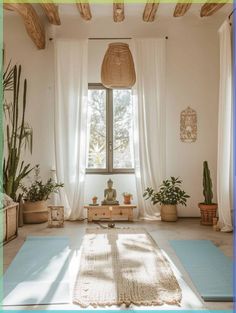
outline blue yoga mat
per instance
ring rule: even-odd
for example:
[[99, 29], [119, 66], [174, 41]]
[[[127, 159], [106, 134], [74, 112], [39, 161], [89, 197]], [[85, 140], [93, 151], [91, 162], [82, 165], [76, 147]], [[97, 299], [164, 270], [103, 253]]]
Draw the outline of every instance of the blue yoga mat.
[[214, 301], [216, 302], [233, 301], [233, 264], [232, 259], [226, 256], [209, 240], [171, 240], [170, 243], [181, 262], [191, 278], [194, 284], [204, 301]]
[[28, 237], [5, 273], [3, 277], [3, 305], [23, 305], [46, 304], [51, 304], [66, 303], [70, 302], [70, 291], [68, 267], [69, 267], [70, 251], [68, 244], [69, 242], [67, 237], [36, 237]]

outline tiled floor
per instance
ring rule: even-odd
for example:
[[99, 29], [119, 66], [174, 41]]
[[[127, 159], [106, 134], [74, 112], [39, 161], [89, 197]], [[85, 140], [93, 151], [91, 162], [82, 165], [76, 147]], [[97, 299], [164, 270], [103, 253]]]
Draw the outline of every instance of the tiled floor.
[[[183, 297], [181, 307], [167, 306], [147, 308], [150, 309], [211, 309], [217, 310], [232, 309], [232, 303], [203, 302], [197, 292], [187, 274], [178, 260], [168, 241], [174, 239], [205, 239], [212, 240], [227, 256], [233, 256], [233, 235], [228, 233], [215, 232], [212, 227], [206, 226], [201, 226], [198, 219], [184, 218], [175, 223], [167, 223], [159, 221], [152, 222], [140, 221], [129, 223], [116, 223], [120, 227], [124, 226], [135, 227], [144, 227], [153, 237], [166, 254], [172, 264], [175, 273], [178, 279], [182, 289]], [[95, 227], [95, 223], [77, 222], [66, 222], [64, 228], [47, 228], [47, 224], [27, 225], [19, 229], [19, 237], [4, 246], [4, 269], [5, 271], [28, 235], [46, 236], [51, 235], [64, 235], [70, 237], [70, 247], [78, 249], [80, 247], [83, 235], [86, 227]], [[68, 309], [78, 310], [80, 307], [71, 303], [66, 305], [53, 305], [18, 307], [6, 307], [3, 309], [15, 309], [19, 310], [28, 309], [44, 309], [51, 310], [55, 309], [59, 310]], [[138, 309], [148, 309], [144, 307]]]

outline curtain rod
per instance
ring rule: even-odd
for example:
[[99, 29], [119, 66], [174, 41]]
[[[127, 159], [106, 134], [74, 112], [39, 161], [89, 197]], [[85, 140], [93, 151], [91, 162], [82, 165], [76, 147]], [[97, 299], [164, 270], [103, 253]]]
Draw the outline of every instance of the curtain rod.
[[[105, 38], [99, 37], [95, 38], [93, 37], [87, 39], [90, 40], [129, 40], [133, 39], [129, 37], [123, 38], [111, 38], [107, 37], [109, 38], [105, 37], [107, 38], [103, 37]], [[168, 39], [168, 36], [165, 36], [165, 39]]]
[[90, 40], [130, 40], [133, 38], [127, 38], [129, 37], [125, 38], [105, 38], [99, 37], [101, 38], [97, 37], [99, 38], [95, 38], [91, 37], [93, 38], [87, 38]]
[[[88, 38], [88, 40], [129, 40], [133, 39], [131, 37], [119, 38], [106, 38], [108, 37], [104, 38], [101, 37], [100, 39], [99, 37], [95, 38], [91, 37], [92, 38]], [[50, 37], [49, 40], [50, 41], [51, 41], [55, 38]], [[165, 36], [166, 41], [168, 38], [168, 36]]]

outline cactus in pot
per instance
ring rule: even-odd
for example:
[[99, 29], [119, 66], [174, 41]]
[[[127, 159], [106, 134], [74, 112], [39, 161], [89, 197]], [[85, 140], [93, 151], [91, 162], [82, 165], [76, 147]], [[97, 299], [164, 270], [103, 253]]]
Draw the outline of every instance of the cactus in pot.
[[201, 224], [204, 225], [213, 225], [213, 219], [216, 218], [217, 204], [212, 202], [213, 200], [212, 182], [210, 172], [207, 161], [203, 161], [203, 188], [204, 202], [198, 205], [200, 209], [201, 215]]
[[203, 192], [205, 200], [204, 203], [211, 206], [213, 197], [212, 186], [212, 181], [210, 175], [210, 171], [208, 166], [208, 162], [206, 161], [204, 161], [203, 164]]

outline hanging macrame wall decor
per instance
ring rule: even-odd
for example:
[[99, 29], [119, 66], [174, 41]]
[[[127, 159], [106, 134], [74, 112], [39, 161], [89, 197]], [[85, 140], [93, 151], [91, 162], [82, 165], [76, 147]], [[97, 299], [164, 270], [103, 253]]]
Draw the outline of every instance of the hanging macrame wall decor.
[[182, 142], [188, 143], [192, 143], [196, 141], [197, 139], [197, 112], [189, 107], [188, 107], [180, 113], [180, 138]]
[[132, 55], [128, 44], [124, 43], [111, 43], [108, 48], [104, 57], [102, 65], [101, 74], [101, 80], [103, 85], [108, 88], [126, 88], [131, 87], [135, 84], [136, 78], [135, 69]]

